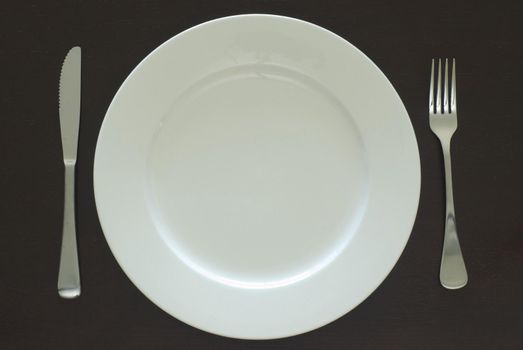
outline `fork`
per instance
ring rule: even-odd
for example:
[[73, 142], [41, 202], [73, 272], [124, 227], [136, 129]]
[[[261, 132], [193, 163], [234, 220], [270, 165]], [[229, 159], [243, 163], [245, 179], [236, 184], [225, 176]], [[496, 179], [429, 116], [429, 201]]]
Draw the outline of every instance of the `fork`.
[[457, 128], [456, 76], [456, 70], [455, 59], [452, 60], [452, 74], [450, 92], [449, 94], [448, 71], [448, 59], [445, 59], [445, 66], [443, 92], [443, 102], [442, 99], [442, 66], [441, 59], [438, 59], [438, 66], [436, 100], [434, 97], [434, 80], [435, 76], [434, 72], [435, 60], [432, 58], [429, 101], [429, 119], [430, 127], [434, 134], [439, 138], [442, 148], [444, 160], [446, 195], [446, 212], [445, 231], [442, 255], [440, 269], [440, 282], [442, 286], [448, 289], [456, 289], [464, 287], [467, 283], [468, 279], [467, 273], [458, 238], [456, 224], [454, 207], [453, 192], [450, 149], [452, 137]]

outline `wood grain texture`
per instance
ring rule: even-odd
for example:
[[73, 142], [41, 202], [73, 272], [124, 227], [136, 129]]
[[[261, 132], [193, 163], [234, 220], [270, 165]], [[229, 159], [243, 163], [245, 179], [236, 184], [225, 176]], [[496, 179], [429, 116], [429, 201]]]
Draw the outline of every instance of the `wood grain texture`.
[[[0, 349], [431, 349], [523, 349], [523, 340], [523, 28], [523, 2], [515, 1], [471, 3], [439, 1], [440, 8], [417, 1], [291, 1], [277, 0], [255, 1], [236, 0], [212, 1], [7, 1], [0, 8], [0, 194]], [[177, 321], [149, 302], [126, 277], [110, 253], [99, 224], [93, 196], [92, 171], [97, 134], [110, 101], [130, 70], [159, 44], [183, 30], [210, 19], [240, 13], [272, 13], [296, 17], [316, 23], [344, 37], [368, 55], [390, 79], [407, 107], [419, 142], [422, 171], [422, 187], [419, 211], [410, 241], [399, 262], [381, 286], [366, 301], [344, 317], [314, 332], [275, 341], [242, 341], [211, 335]], [[444, 226], [444, 200], [442, 159], [436, 137], [430, 132], [427, 116], [427, 97], [430, 59], [435, 56], [457, 57], [458, 73], [459, 129], [453, 141], [455, 203], [461, 242], [471, 281], [464, 290], [448, 291], [439, 286], [438, 273]], [[83, 295], [75, 301], [62, 300], [57, 296], [56, 287], [62, 221], [63, 174], [58, 117], [58, 79], [61, 62], [69, 47], [81, 45], [83, 57], [82, 115], [77, 170], [77, 219]]]

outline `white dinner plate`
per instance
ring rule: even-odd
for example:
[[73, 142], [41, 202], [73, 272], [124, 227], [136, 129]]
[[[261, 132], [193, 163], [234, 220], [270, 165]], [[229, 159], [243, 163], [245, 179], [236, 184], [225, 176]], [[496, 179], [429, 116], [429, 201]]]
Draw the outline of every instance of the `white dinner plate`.
[[97, 143], [94, 170], [96, 203], [103, 230], [112, 252], [129, 278], [151, 301], [176, 318], [208, 332], [236, 338], [263, 339], [290, 336], [314, 329], [341, 317], [369, 296], [391, 271], [408, 240], [417, 211], [420, 187], [420, 165], [416, 139], [407, 113], [397, 93], [382, 72], [363, 53], [342, 38], [318, 26], [292, 18], [269, 15], [243, 15], [218, 19], [194, 27], [172, 38], [148, 55], [125, 80], [109, 107]]

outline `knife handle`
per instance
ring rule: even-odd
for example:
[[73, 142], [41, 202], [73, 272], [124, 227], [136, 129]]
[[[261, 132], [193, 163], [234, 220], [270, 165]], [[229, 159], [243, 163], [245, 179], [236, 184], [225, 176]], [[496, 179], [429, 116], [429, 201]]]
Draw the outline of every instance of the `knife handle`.
[[80, 284], [80, 277], [76, 238], [75, 217], [75, 166], [74, 162], [65, 162], [65, 178], [64, 201], [63, 231], [58, 282], [58, 294], [63, 298], [71, 299], [79, 296], [81, 291]]

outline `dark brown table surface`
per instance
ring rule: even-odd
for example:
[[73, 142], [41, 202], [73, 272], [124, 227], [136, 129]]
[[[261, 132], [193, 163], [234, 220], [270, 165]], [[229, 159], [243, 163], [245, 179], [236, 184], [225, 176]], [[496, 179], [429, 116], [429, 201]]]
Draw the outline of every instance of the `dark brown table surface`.
[[[250, 1], [234, 0], [212, 1], [12, 1], [2, 2], [0, 12], [0, 349], [523, 349], [523, 2], [517, 1], [450, 2], [354, 1]], [[148, 301], [127, 278], [108, 249], [99, 223], [93, 197], [92, 170], [97, 135], [109, 103], [126, 76], [152, 49], [182, 30], [217, 17], [244, 13], [268, 13], [286, 15], [310, 21], [341, 35], [368, 55], [386, 74], [405, 103], [418, 138], [422, 172], [422, 184], [419, 211], [409, 243], [391, 274], [367, 300], [342, 318], [311, 333], [284, 339], [268, 341], [243, 341], [211, 335], [176, 320]], [[438, 141], [429, 129], [427, 109], [430, 58], [437, 56], [457, 58], [458, 70], [459, 129], [453, 143], [455, 204], [462, 247], [469, 273], [469, 283], [463, 290], [449, 291], [439, 286], [438, 275], [444, 225], [444, 196], [442, 160]], [[82, 296], [75, 300], [59, 299], [56, 289], [63, 207], [63, 169], [58, 114], [58, 79], [61, 63], [69, 47], [80, 44], [83, 55], [82, 114], [77, 169], [77, 226], [82, 278]]]

